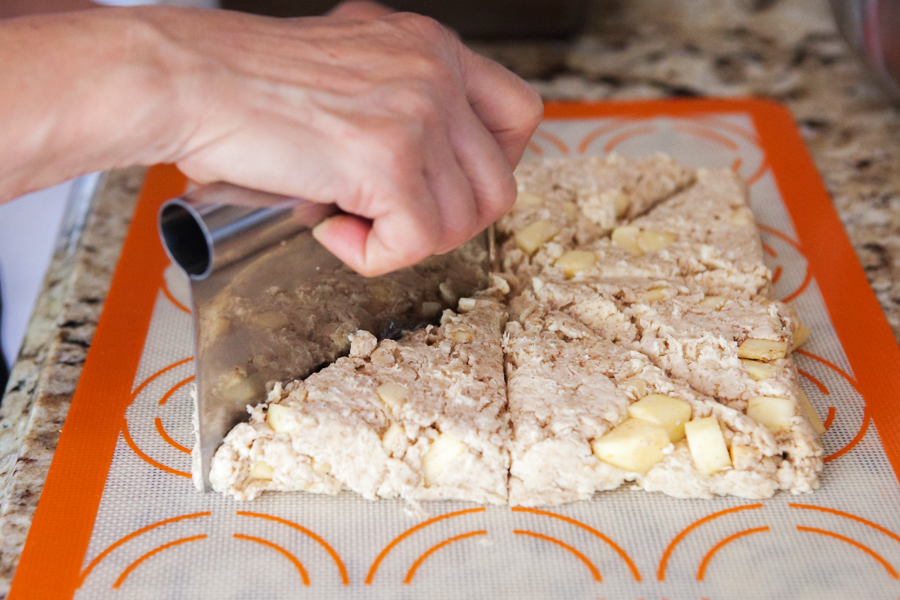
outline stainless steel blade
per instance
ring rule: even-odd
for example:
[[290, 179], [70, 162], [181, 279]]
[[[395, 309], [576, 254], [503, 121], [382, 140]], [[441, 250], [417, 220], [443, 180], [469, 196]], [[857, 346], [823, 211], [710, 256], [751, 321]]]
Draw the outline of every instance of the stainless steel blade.
[[305, 377], [348, 352], [348, 334], [363, 329], [382, 337], [394, 337], [438, 319], [443, 309], [486, 285], [493, 255], [493, 235], [489, 229], [449, 254], [432, 257], [418, 265], [376, 278], [363, 278], [344, 265], [313, 238], [310, 231], [318, 222], [338, 212], [334, 206], [257, 192], [217, 182], [165, 203], [160, 211], [160, 233], [169, 256], [191, 279], [197, 397], [196, 427], [198, 438], [194, 455], [194, 480], [199, 489], [209, 490], [209, 472], [213, 454], [231, 428], [246, 417], [246, 406], [264, 401], [273, 384]]

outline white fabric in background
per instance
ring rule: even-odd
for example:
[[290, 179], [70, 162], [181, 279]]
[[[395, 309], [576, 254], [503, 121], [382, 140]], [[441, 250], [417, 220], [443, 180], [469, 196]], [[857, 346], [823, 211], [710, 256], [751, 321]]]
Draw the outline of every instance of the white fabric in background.
[[72, 181], [29, 194], [11, 202], [0, 205], [0, 289], [2, 293], [2, 321], [0, 325], [0, 337], [7, 364], [11, 365], [15, 360], [51, 257]]

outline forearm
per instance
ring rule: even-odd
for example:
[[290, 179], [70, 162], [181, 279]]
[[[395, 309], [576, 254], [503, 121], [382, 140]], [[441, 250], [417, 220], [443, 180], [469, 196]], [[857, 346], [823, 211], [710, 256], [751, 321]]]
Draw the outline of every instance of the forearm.
[[0, 5], [0, 19], [14, 17], [37, 14], [43, 14], [83, 10], [99, 6], [89, 0], [4, 0]]
[[178, 110], [172, 91], [155, 56], [152, 30], [142, 25], [132, 10], [99, 10], [87, 12], [0, 21], [0, 55], [5, 59], [0, 74], [0, 128], [4, 133], [0, 151], [0, 202], [84, 173], [132, 164], [147, 163], [164, 156], [155, 151], [169, 141], [164, 124], [173, 121], [172, 111]]

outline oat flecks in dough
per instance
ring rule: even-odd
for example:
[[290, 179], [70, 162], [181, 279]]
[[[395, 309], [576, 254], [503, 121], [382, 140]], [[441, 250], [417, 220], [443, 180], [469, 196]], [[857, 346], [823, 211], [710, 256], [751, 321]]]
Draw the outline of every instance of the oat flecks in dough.
[[[803, 334], [795, 310], [775, 300], [743, 180], [728, 170], [693, 172], [662, 155], [640, 159], [618, 157], [545, 160], [518, 167], [519, 198], [514, 209], [499, 222], [501, 276], [494, 276], [493, 291], [458, 303], [457, 313], [446, 312], [440, 326], [381, 343], [364, 331], [349, 332], [350, 354], [315, 375], [273, 391], [266, 404], [251, 409], [251, 422], [235, 427], [215, 457], [212, 477], [215, 488], [245, 500], [265, 490], [301, 490], [330, 493], [349, 488], [367, 498], [454, 499], [536, 506], [583, 500], [625, 484], [682, 498], [707, 498], [718, 495], [765, 499], [780, 489], [800, 494], [817, 488], [823, 455], [800, 388], [790, 348]], [[658, 430], [665, 417], [627, 408], [654, 393], [690, 405], [690, 417], [716, 445], [716, 461], [697, 459], [705, 446], [694, 425], [694, 447], [680, 434], [643, 461], [620, 461], [607, 451], [640, 446], [631, 436]], [[777, 428], [759, 398], [777, 398]], [[754, 354], [747, 349], [778, 345], [785, 354]], [[603, 437], [625, 422], [613, 439]], [[615, 465], [641, 467], [630, 473]], [[709, 427], [718, 422], [723, 437]]]
[[[790, 471], [793, 481], [803, 478], [780, 453], [779, 440], [763, 425], [668, 376], [643, 354], [602, 339], [577, 319], [533, 301], [508, 322], [505, 343], [510, 417], [512, 421], [510, 503], [530, 506], [562, 503], [590, 498], [594, 492], [613, 489], [628, 481], [648, 491], [660, 491], [679, 498], [706, 498], [727, 493], [747, 498], [766, 498], [782, 487]], [[695, 467], [685, 439], [675, 443], [665, 457], [645, 473], [628, 472], [603, 461], [593, 454], [590, 444], [627, 419], [628, 405], [651, 394], [661, 394], [689, 403], [693, 420], [715, 415], [726, 431], [729, 442], [747, 448], [739, 466], [710, 475], [701, 475]]]
[[[267, 421], [266, 404], [251, 409], [251, 422], [236, 426], [216, 453], [210, 477], [214, 489], [248, 500], [267, 490], [293, 491], [298, 490], [334, 494], [346, 487], [369, 499], [399, 497], [412, 501], [435, 499], [458, 499], [497, 504], [507, 502], [508, 453], [504, 442], [508, 439], [501, 338], [507, 311], [496, 299], [483, 297], [468, 304], [466, 313], [445, 312], [441, 325], [414, 332], [399, 341], [385, 340], [376, 344], [373, 335], [361, 331], [352, 336], [351, 354], [301, 382], [292, 383], [284, 393], [270, 398], [269, 411], [279, 406], [277, 424]], [[263, 461], [273, 469], [271, 480], [251, 477], [252, 464]]]

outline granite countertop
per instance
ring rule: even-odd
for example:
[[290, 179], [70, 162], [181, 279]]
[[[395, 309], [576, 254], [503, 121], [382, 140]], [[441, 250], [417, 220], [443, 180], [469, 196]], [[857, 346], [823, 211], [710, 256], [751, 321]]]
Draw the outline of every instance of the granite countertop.
[[[569, 42], [529, 42], [473, 44], [475, 48], [532, 81], [545, 99], [589, 100], [709, 96], [762, 96], [784, 103], [792, 110], [895, 335], [900, 341], [900, 113], [838, 35], [825, 0], [687, 0], [675, 4], [666, 0], [593, 0], [584, 34]], [[0, 598], [5, 597], [99, 316], [143, 176], [141, 168], [113, 172], [92, 199], [82, 225], [65, 229], [0, 410]]]

